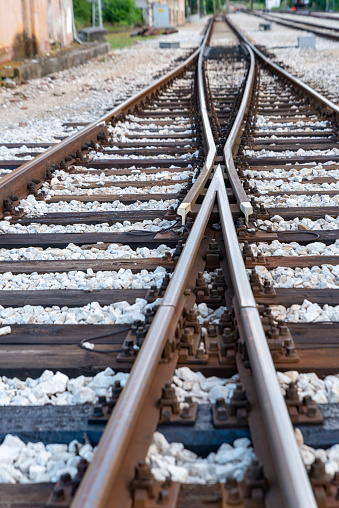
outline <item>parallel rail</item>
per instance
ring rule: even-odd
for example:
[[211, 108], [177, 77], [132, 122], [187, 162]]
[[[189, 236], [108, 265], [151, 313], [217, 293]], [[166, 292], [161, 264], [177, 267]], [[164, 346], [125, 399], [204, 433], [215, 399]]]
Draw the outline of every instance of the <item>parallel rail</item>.
[[[213, 168], [215, 149], [207, 114], [203, 90], [202, 73], [199, 69], [199, 96], [204, 127], [207, 138], [208, 150], [202, 178], [205, 183], [209, 174], [214, 174], [162, 302], [153, 321], [133, 368], [128, 382], [113, 412], [93, 461], [74, 499], [72, 508], [96, 508], [130, 506], [132, 501], [128, 496], [128, 483], [131, 479], [122, 467], [134, 439], [138, 444], [143, 427], [145, 409], [150, 407], [156, 374], [160, 358], [165, 346], [173, 344], [176, 324], [181, 315], [185, 299], [184, 295], [187, 282], [212, 210], [217, 199], [228, 262], [235, 293], [235, 305], [237, 321], [241, 338], [245, 341], [255, 382], [255, 387], [264, 421], [265, 429], [274, 461], [275, 477], [283, 506], [289, 508], [316, 508], [316, 503], [294, 435], [287, 409], [281, 393], [272, 359], [242, 258], [227, 196], [222, 167]], [[224, 150], [228, 174], [230, 181], [235, 170], [232, 151], [241, 133], [244, 116], [249, 103], [254, 70], [254, 54], [250, 45], [245, 45], [251, 57], [251, 67], [243, 100], [233, 129]], [[184, 220], [196, 196], [194, 188], [192, 200], [186, 198], [180, 213]], [[199, 68], [202, 63], [208, 32], [199, 54]], [[248, 202], [240, 191], [240, 203]], [[243, 211], [249, 214], [249, 208], [243, 206]]]
[[338, 122], [339, 120], [339, 107], [320, 93], [314, 90], [309, 86], [300, 80], [278, 65], [272, 62], [253, 44], [249, 40], [227, 17], [226, 21], [239, 38], [245, 43], [258, 58], [260, 62], [283, 79], [288, 81], [295, 87], [308, 96], [314, 103], [318, 104], [320, 108], [330, 114], [333, 114]]
[[[315, 508], [316, 504], [309, 480], [295, 439], [292, 425], [278, 382], [275, 369], [240, 250], [225, 184], [225, 175], [220, 165], [215, 164], [217, 152], [209, 120], [204, 90], [203, 67], [204, 57], [212, 28], [210, 23], [201, 46], [181, 65], [83, 130], [25, 164], [0, 181], [0, 195], [2, 200], [8, 199], [15, 191], [20, 197], [25, 196], [27, 184], [33, 178], [44, 178], [47, 165], [60, 164], [73, 151], [82, 149], [83, 144], [105, 134], [105, 125], [144, 102], [155, 93], [197, 62], [199, 101], [207, 152], [202, 171], [177, 211], [184, 222], [210, 178], [209, 185], [166, 292], [134, 364], [127, 384], [120, 396], [102, 437], [93, 461], [80, 485], [72, 504], [72, 508], [129, 508], [133, 502], [129, 489], [136, 462], [144, 457], [157, 424], [158, 412], [156, 405], [163, 382], [167, 381], [176, 364], [175, 335], [177, 323], [181, 316], [189, 294], [186, 290], [192, 269], [195, 263], [208, 222], [216, 203], [218, 208], [229, 270], [234, 290], [234, 307], [241, 341], [245, 343], [250, 362], [259, 408], [263, 418], [263, 425], [273, 462], [275, 488], [279, 493], [281, 506], [288, 508]], [[239, 207], [247, 219], [252, 212], [252, 207], [239, 179], [233, 159], [239, 145], [246, 115], [249, 109], [255, 76], [256, 58], [307, 95], [325, 111], [339, 120], [339, 107], [270, 61], [233, 25], [227, 21], [241, 40], [250, 58], [250, 66], [244, 93], [238, 113], [223, 151], [227, 174]], [[165, 349], [168, 353], [167, 363], [160, 360]]]
[[25, 163], [0, 180], [0, 218], [3, 211], [17, 204], [18, 200], [26, 197], [27, 193], [27, 185], [35, 179], [43, 181], [46, 177], [46, 169], [54, 164], [59, 165], [63, 163], [66, 167], [76, 162], [73, 156], [77, 151], [84, 152], [86, 143], [96, 142], [101, 137], [107, 135], [107, 130], [106, 126], [113, 120], [129, 113], [136, 107], [143, 104], [153, 97], [160, 89], [169, 84], [195, 63], [200, 53], [200, 48], [195, 51], [181, 64], [164, 76], [155, 81], [140, 92], [134, 95], [112, 110], [87, 126], [80, 131], [70, 136], [66, 139], [48, 149], [33, 159]]
[[332, 40], [339, 41], [339, 34], [335, 33], [338, 29], [314, 24], [306, 22], [289, 20], [284, 20], [274, 15], [268, 15], [246, 9], [241, 9], [248, 13], [278, 24], [299, 30], [307, 31], [313, 33], [317, 36]]

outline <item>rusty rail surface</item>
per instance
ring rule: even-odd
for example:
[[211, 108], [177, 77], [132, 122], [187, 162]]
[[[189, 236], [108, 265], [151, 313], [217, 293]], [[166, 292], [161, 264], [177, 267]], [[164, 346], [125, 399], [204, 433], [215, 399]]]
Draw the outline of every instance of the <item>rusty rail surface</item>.
[[[337, 41], [339, 40], [339, 34], [333, 33], [338, 31], [338, 29], [334, 27], [327, 27], [297, 20], [293, 21], [293, 20], [282, 19], [272, 14], [268, 15], [246, 9], [240, 9], [249, 14], [254, 15], [275, 23], [292, 28], [299, 30], [311, 32], [320, 37], [332, 40]], [[305, 28], [300, 25], [304, 25], [309, 28]], [[325, 31], [321, 31], [322, 28]], [[329, 30], [328, 32], [325, 30]]]
[[[131, 506], [132, 500], [129, 491], [129, 483], [132, 477], [122, 474], [122, 463], [128, 459], [127, 452], [133, 441], [140, 433], [140, 421], [145, 413], [145, 408], [150, 406], [149, 397], [162, 353], [168, 340], [173, 338], [177, 322], [182, 313], [184, 302], [183, 294], [205, 230], [215, 202], [218, 182], [214, 179], [210, 185], [204, 200], [199, 214], [195, 220], [164, 297], [136, 359], [125, 388], [120, 396], [102, 437], [96, 454], [79, 488], [72, 504], [72, 508], [126, 508]], [[199, 97], [206, 136], [209, 149], [205, 166], [204, 181], [199, 186], [203, 186], [211, 171], [216, 153], [216, 149], [207, 113], [203, 85], [202, 68], [198, 75]], [[212, 21], [210, 23], [199, 51], [198, 70], [202, 65], [202, 55], [211, 32]], [[153, 430], [147, 429], [149, 436], [151, 441]], [[141, 455], [138, 460], [143, 459], [145, 455]], [[186, 215], [184, 206], [183, 220]]]
[[253, 44], [249, 40], [229, 19], [228, 17], [225, 17], [227, 23], [241, 40], [247, 44], [259, 59], [263, 63], [277, 74], [283, 79], [288, 81], [295, 87], [304, 93], [313, 101], [319, 105], [324, 110], [328, 113], [334, 114], [337, 122], [339, 121], [339, 107], [320, 93], [314, 90], [309, 86], [278, 65], [274, 63], [268, 58]]
[[[275, 477], [279, 484], [279, 488], [286, 508], [303, 508], [307, 506], [311, 508], [316, 508], [316, 504], [312, 490], [294, 435], [292, 424], [281, 392], [272, 358], [261, 322], [255, 299], [252, 292], [240, 250], [238, 238], [233, 221], [225, 185], [221, 183], [218, 187], [217, 199], [227, 257], [235, 294], [235, 306], [240, 335], [245, 342], [255, 383], [255, 387], [258, 397], [275, 466]], [[252, 47], [244, 41], [246, 48], [250, 55], [251, 62], [246, 85], [239, 110], [231, 131], [224, 148], [224, 156], [227, 170], [232, 188], [239, 188], [240, 181], [235, 168], [233, 157], [239, 139], [243, 131], [243, 120], [251, 99], [254, 79], [255, 59]], [[238, 203], [247, 203], [251, 206], [243, 188], [242, 193], [236, 194]], [[252, 211], [242, 208], [243, 213]]]
[[8, 209], [8, 200], [16, 205], [18, 200], [26, 197], [27, 191], [27, 185], [35, 179], [41, 180], [45, 180], [47, 167], [56, 164], [65, 163], [65, 158], [69, 157], [74, 160], [72, 156], [78, 150], [82, 151], [84, 145], [92, 141], [96, 142], [100, 136], [107, 133], [106, 125], [114, 118], [123, 114], [127, 114], [131, 111], [138, 105], [143, 103], [153, 96], [160, 89], [169, 84], [180, 75], [196, 61], [200, 53], [200, 47], [182, 63], [174, 69], [122, 103], [97, 120], [90, 124], [80, 131], [70, 136], [66, 139], [48, 149], [33, 159], [26, 162], [9, 174], [3, 177], [0, 182], [0, 217], [4, 206], [4, 201], [7, 200], [6, 207]]
[[253, 212], [252, 206], [240, 180], [234, 164], [233, 157], [238, 148], [243, 131], [243, 126], [244, 118], [250, 105], [252, 95], [251, 92], [255, 77], [255, 58], [253, 53], [246, 44], [244, 49], [249, 53], [250, 59], [250, 67], [248, 73], [245, 89], [236, 119], [235, 120], [223, 150], [225, 162], [231, 185], [239, 207], [244, 214], [247, 222], [249, 217]]
[[187, 214], [191, 211], [207, 180], [211, 173], [217, 152], [213, 137], [213, 135], [209, 120], [207, 107], [205, 97], [203, 77], [203, 63], [206, 46], [210, 39], [212, 23], [210, 23], [200, 51], [198, 63], [198, 85], [199, 97], [200, 111], [202, 119], [204, 132], [208, 151], [206, 157], [203, 167], [197, 179], [190, 190], [185, 197], [183, 201], [178, 208], [177, 212], [182, 218], [182, 223], [185, 224]]
[[[303, 25], [308, 26], [312, 28], [318, 28], [335, 32], [339, 32], [339, 28], [321, 25], [322, 24], [311, 23], [307, 21], [296, 20], [285, 18], [281, 18], [280, 16], [280, 12], [279, 14], [275, 13], [270, 13], [271, 18], [288, 22], [289, 21], [296, 25], [296, 28], [299, 29], [298, 25]], [[335, 40], [339, 40], [339, 35], [337, 35]], [[298, 15], [302, 16], [305, 14], [301, 13]], [[291, 14], [293, 13], [289, 13], [287, 14]]]
[[[219, 164], [216, 169], [164, 297], [132, 369], [129, 380], [120, 397], [105, 431], [93, 461], [77, 493], [71, 508], [119, 508], [132, 506], [132, 499], [128, 495], [128, 488], [132, 477], [126, 475], [122, 466], [128, 459], [127, 453], [135, 439], [134, 447], [139, 445], [140, 426], [144, 423], [149, 394], [152, 389], [160, 359], [164, 349], [173, 339], [177, 322], [181, 315], [184, 304], [184, 291], [200, 245], [201, 239], [217, 199], [228, 262], [235, 293], [235, 310], [241, 338], [245, 340], [265, 428], [274, 461], [275, 474], [283, 506], [287, 508], [316, 508], [316, 504], [303, 462], [294, 435], [292, 424], [280, 389], [272, 359], [240, 250], [227, 195], [223, 173]], [[236, 122], [225, 148], [228, 164], [233, 163], [232, 149], [241, 130], [245, 106], [249, 99], [251, 86], [246, 86], [243, 107], [240, 108]], [[255, 56], [248, 45], [252, 64]], [[148, 430], [149, 442], [153, 431]], [[208, 118], [204, 115], [202, 120], [206, 122]], [[251, 84], [251, 72], [248, 77]]]

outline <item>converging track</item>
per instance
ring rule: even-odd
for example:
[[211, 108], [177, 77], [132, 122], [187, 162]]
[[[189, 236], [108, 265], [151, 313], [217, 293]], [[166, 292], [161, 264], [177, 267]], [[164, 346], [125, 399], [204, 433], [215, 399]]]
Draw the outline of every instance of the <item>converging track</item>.
[[[338, 107], [273, 63], [224, 18], [210, 20], [200, 47], [180, 65], [94, 123], [21, 165], [14, 161], [0, 161], [4, 174], [0, 180], [1, 221], [0, 226], [0, 367], [3, 378], [0, 400], [1, 434], [0, 458], [11, 466], [0, 477], [3, 507], [135, 508], [230, 507], [310, 508], [339, 506], [337, 493], [339, 469], [335, 445], [339, 442], [336, 403], [339, 399], [338, 365], [339, 281], [339, 168]], [[304, 373], [313, 373], [310, 382]]]

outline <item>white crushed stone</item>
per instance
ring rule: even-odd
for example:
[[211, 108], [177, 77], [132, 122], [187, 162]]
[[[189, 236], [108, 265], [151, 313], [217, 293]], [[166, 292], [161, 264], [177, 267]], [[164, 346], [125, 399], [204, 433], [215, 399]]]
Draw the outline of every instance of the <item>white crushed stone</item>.
[[261, 203], [268, 207], [313, 207], [320, 207], [339, 206], [339, 194], [331, 195], [322, 194], [308, 195], [305, 194], [301, 195], [293, 195], [295, 194], [287, 195], [284, 194], [276, 196], [262, 195], [257, 198], [256, 199]]
[[277, 240], [275, 240], [271, 243], [260, 242], [255, 244], [250, 244], [253, 254], [256, 255], [260, 252], [266, 256], [291, 256], [295, 257], [300, 256], [335, 256], [339, 255], [339, 240], [336, 240], [333, 244], [327, 245], [321, 242], [315, 242], [305, 245], [301, 245], [296, 242], [286, 243], [282, 243]]
[[[296, 218], [289, 220], [284, 220], [281, 216], [277, 215], [273, 216], [270, 220], [266, 220], [256, 219], [256, 225], [260, 228], [265, 230], [270, 226], [274, 232], [277, 231], [292, 231], [303, 230], [302, 226], [305, 226], [311, 230], [333, 230], [339, 229], [339, 216], [335, 217], [330, 216], [326, 214], [323, 218], [313, 220], [307, 217], [303, 218], [296, 217]], [[310, 234], [310, 240], [312, 240], [312, 236]]]
[[[256, 119], [256, 126], [259, 133], [261, 132], [264, 133], [273, 129], [277, 132], [290, 132], [291, 128], [295, 132], [312, 132], [312, 129], [309, 127], [310, 123], [309, 121], [298, 120], [297, 122], [284, 122], [282, 119], [282, 122], [274, 122], [270, 119], [272, 119], [273, 115], [270, 116], [258, 115]], [[330, 123], [327, 121], [315, 120], [317, 121], [312, 121], [312, 125], [313, 129], [319, 129], [325, 132], [331, 133]], [[283, 152], [279, 152], [280, 154]]]
[[66, 375], [60, 372], [53, 373], [51, 370], [45, 370], [41, 376], [35, 379], [29, 378], [22, 380], [15, 378], [9, 378], [3, 375], [0, 379], [0, 406], [40, 406], [48, 404], [51, 405], [80, 405], [84, 404], [95, 403], [99, 396], [111, 397], [113, 384], [119, 381], [123, 388], [128, 380], [129, 374], [120, 372], [116, 373], [109, 367], [94, 376], [85, 376], [81, 375], [76, 378], [70, 378]]
[[223, 482], [228, 478], [234, 478], [238, 481], [242, 481], [247, 468], [255, 457], [249, 438], [240, 438], [234, 441], [232, 445], [225, 443], [220, 447], [216, 453], [212, 452], [205, 458], [198, 457], [196, 453], [184, 448], [183, 443], [168, 443], [163, 434], [156, 432], [153, 436], [153, 440], [150, 446], [147, 454], [146, 461], [150, 466], [155, 479], [159, 481], [165, 481], [167, 477], [171, 477], [172, 481], [188, 484], [205, 484]]
[[127, 205], [124, 204], [118, 200], [111, 202], [104, 202], [100, 203], [96, 201], [84, 203], [80, 201], [73, 200], [70, 202], [60, 201], [53, 203], [48, 203], [44, 201], [37, 201], [33, 195], [29, 195], [26, 199], [21, 200], [17, 209], [22, 209], [28, 217], [35, 217], [43, 215], [47, 213], [51, 213], [86, 212], [94, 212], [118, 210], [122, 211], [137, 210], [166, 210], [172, 206], [176, 207], [178, 204], [178, 200], [174, 199], [166, 200], [155, 200], [151, 199], [145, 202], [135, 201], [137, 202]]
[[316, 303], [313, 303], [305, 299], [301, 305], [295, 304], [287, 308], [281, 305], [271, 306], [273, 318], [278, 321], [293, 322], [291, 323], [305, 322], [309, 323], [314, 322], [339, 322], [339, 305], [334, 307], [326, 304], [322, 307]]
[[11, 328], [10, 326], [7, 326], [0, 328], [0, 336], [2, 336], [7, 335], [11, 333]]
[[132, 231], [141, 231], [159, 232], [163, 229], [168, 229], [175, 225], [177, 221], [170, 221], [158, 218], [157, 219], [131, 223], [130, 221], [117, 222], [113, 225], [110, 225], [106, 222], [99, 224], [79, 224], [53, 225], [34, 223], [27, 225], [22, 225], [19, 223], [14, 223], [12, 224], [7, 221], [0, 221], [0, 234], [20, 234], [57, 233], [124, 233]]
[[215, 376], [209, 377], [204, 376], [201, 372], [195, 372], [187, 367], [181, 367], [175, 370], [175, 374], [172, 379], [172, 386], [174, 386], [176, 394], [180, 402], [184, 401], [186, 396], [191, 396], [193, 401], [200, 404], [215, 403], [218, 398], [224, 398], [227, 403], [229, 403], [232, 397], [237, 384], [239, 381], [239, 377], [237, 374], [229, 378], [220, 378]]
[[37, 148], [35, 147], [29, 148], [24, 145], [20, 146], [22, 147], [16, 148], [8, 148], [4, 146], [0, 146], [0, 160], [30, 160], [34, 158], [34, 156], [28, 155], [20, 156], [18, 157], [19, 154], [28, 152], [37, 153], [41, 152], [42, 150], [41, 148]]
[[43, 189], [46, 191], [46, 198], [47, 200], [55, 196], [69, 195], [78, 196], [84, 195], [87, 196], [114, 195], [119, 194], [119, 195], [140, 194], [176, 194], [186, 187], [186, 183], [182, 184], [177, 183], [172, 185], [153, 185], [149, 187], [136, 187], [132, 186], [128, 187], [111, 186], [107, 187], [83, 188], [79, 188], [75, 186], [69, 185], [60, 189], [48, 189], [46, 184]]
[[[331, 177], [335, 179], [339, 179], [339, 169], [327, 169], [326, 166], [331, 165], [335, 165], [339, 164], [332, 161], [329, 161], [321, 164], [311, 163], [307, 163], [307, 166], [313, 166], [311, 167], [305, 167], [305, 164], [295, 164], [289, 169], [274, 168], [270, 171], [244, 170], [245, 175], [254, 180], [252, 183], [257, 183], [258, 189], [261, 184], [260, 180], [268, 180], [279, 188], [287, 183], [298, 182], [300, 183], [306, 180], [311, 182], [314, 178], [323, 177]], [[288, 178], [290, 182], [282, 182], [280, 178]]]
[[339, 156], [339, 149], [335, 148], [322, 150], [318, 149], [314, 150], [307, 150], [300, 148], [296, 150], [287, 150], [276, 152], [273, 150], [268, 150], [264, 149], [258, 150], [254, 150], [250, 149], [244, 150], [244, 155], [250, 157], [263, 158], [268, 157], [289, 158], [298, 156], [302, 157], [311, 156]]
[[[274, 287], [281, 288], [302, 288], [333, 289], [339, 289], [339, 265], [331, 265], [325, 264], [320, 266], [306, 267], [301, 268], [299, 267], [294, 268], [288, 267], [279, 267], [269, 270], [264, 266], [257, 265], [254, 269], [259, 276], [262, 283], [266, 280], [272, 282]], [[247, 270], [248, 274], [250, 274], [252, 270]]]
[[138, 297], [133, 305], [125, 301], [118, 302], [108, 305], [101, 306], [98, 302], [93, 302], [81, 307], [54, 306], [50, 307], [26, 305], [22, 307], [9, 307], [5, 308], [0, 305], [0, 324], [8, 325], [9, 324], [102, 324], [106, 325], [117, 324], [131, 324], [137, 321], [145, 322], [145, 318], [144, 314], [147, 309], [159, 304], [159, 300], [149, 305], [146, 300]]
[[90, 291], [104, 289], [144, 289], [149, 288], [153, 285], [160, 287], [163, 279], [166, 273], [166, 267], [158, 266], [155, 271], [149, 271], [144, 269], [134, 274], [131, 269], [120, 268], [118, 271], [99, 271], [95, 272], [90, 268], [85, 271], [53, 272], [40, 274], [39, 272], [14, 274], [10, 272], [0, 273], [0, 290], [65, 290], [63, 289]]
[[85, 187], [93, 183], [97, 183], [101, 185], [112, 182], [120, 182], [135, 181], [146, 182], [159, 181], [168, 179], [181, 181], [182, 180], [188, 180], [193, 173], [192, 171], [171, 172], [166, 170], [148, 174], [140, 170], [136, 170], [132, 165], [130, 175], [116, 175], [112, 174], [106, 175], [94, 168], [84, 168], [81, 166], [74, 166], [74, 170], [79, 171], [84, 169], [97, 172], [96, 174], [84, 173], [86, 174], [76, 173], [68, 173], [62, 170], [58, 170], [54, 173], [50, 184], [43, 184], [53, 190], [55, 185], [63, 185], [66, 187], [67, 185]]
[[173, 254], [174, 249], [163, 244], [155, 249], [151, 249], [147, 247], [137, 247], [135, 251], [129, 245], [111, 244], [104, 249], [100, 248], [100, 243], [95, 244], [93, 247], [88, 247], [84, 248], [70, 243], [66, 248], [62, 249], [49, 247], [45, 250], [40, 247], [17, 248], [11, 249], [0, 249], [0, 261], [17, 261], [40, 260], [73, 260], [104, 259], [139, 259], [161, 257], [168, 253]]
[[278, 379], [283, 395], [285, 395], [286, 390], [291, 382], [295, 382], [300, 400], [309, 395], [313, 400], [319, 404], [335, 403], [339, 403], [339, 375], [331, 375], [327, 376], [323, 379], [319, 378], [316, 373], [300, 373], [297, 371], [289, 371], [285, 372], [277, 372]]
[[270, 180], [258, 180], [250, 179], [250, 184], [253, 185], [255, 184], [258, 190], [262, 194], [273, 192], [289, 192], [312, 191], [310, 192], [333, 190], [339, 190], [339, 182], [335, 182], [313, 183], [304, 183], [293, 181], [286, 182], [280, 179]]
[[[86, 160], [114, 160], [141, 160], [154, 159], [155, 155], [154, 154], [150, 155], [137, 155], [133, 154], [129, 155], [126, 154], [122, 155], [115, 154], [112, 156], [112, 154], [92, 151], [86, 156]], [[179, 156], [175, 157], [176, 159], [181, 160], [185, 159], [190, 160], [199, 156], [199, 150], [197, 150], [192, 153], [188, 152]], [[174, 159], [174, 154], [159, 153], [155, 157], [159, 160]], [[114, 148], [112, 146], [112, 151]], [[163, 149], [166, 151], [166, 148]]]
[[339, 444], [335, 444], [327, 449], [315, 449], [305, 444], [304, 443], [304, 439], [302, 433], [300, 429], [296, 428], [295, 431], [295, 435], [300, 451], [303, 461], [308, 470], [309, 470], [312, 464], [316, 458], [321, 460], [325, 465], [325, 469], [326, 473], [333, 477], [336, 472], [339, 471]]
[[82, 444], [75, 440], [68, 444], [45, 444], [41, 442], [28, 442], [26, 445], [19, 437], [7, 434], [0, 447], [0, 483], [13, 484], [19, 483], [24, 484], [47, 482], [57, 482], [61, 475], [69, 473], [74, 479], [77, 473], [77, 465], [80, 461], [82, 457], [91, 463], [95, 450], [89, 443]]

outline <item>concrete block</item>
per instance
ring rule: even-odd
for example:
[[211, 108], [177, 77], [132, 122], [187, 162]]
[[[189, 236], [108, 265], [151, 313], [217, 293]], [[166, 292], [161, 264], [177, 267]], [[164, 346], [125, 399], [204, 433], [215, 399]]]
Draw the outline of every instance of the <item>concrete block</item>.
[[87, 27], [89, 28], [85, 28], [78, 31], [78, 35], [80, 40], [86, 42], [100, 41], [104, 41], [106, 40], [107, 30], [103, 28], [95, 27]]
[[61, 53], [57, 56], [44, 57], [36, 61], [29, 61], [19, 66], [15, 67], [15, 74], [18, 80], [27, 80], [40, 78], [49, 74], [81, 65], [91, 59], [105, 54], [110, 51], [111, 47], [109, 43], [105, 42], [106, 43], [91, 43], [82, 45], [75, 49]]
[[316, 46], [316, 39], [315, 35], [311, 35], [309, 36], [298, 36], [298, 47], [301, 48], [313, 48], [313, 50]]
[[271, 30], [271, 23], [260, 23], [259, 26], [259, 30], [264, 31]]
[[176, 41], [171, 42], [167, 41], [160, 41], [159, 44], [159, 48], [163, 49], [172, 48], [180, 48], [180, 42], [174, 42]]

